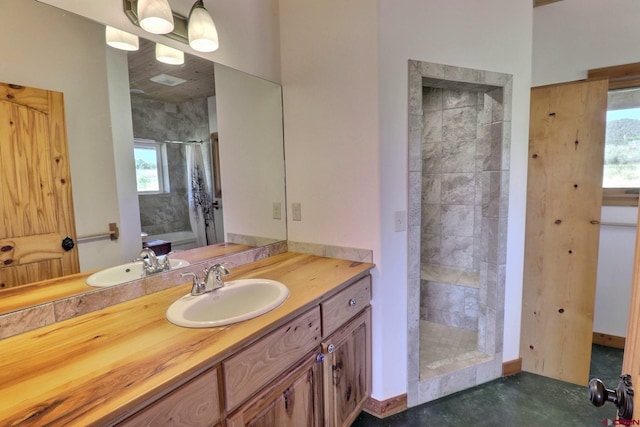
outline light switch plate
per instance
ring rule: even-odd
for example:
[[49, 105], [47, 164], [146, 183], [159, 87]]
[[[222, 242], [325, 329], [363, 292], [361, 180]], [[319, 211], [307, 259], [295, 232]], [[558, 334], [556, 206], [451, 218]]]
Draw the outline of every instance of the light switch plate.
[[394, 214], [394, 227], [396, 232], [406, 231], [407, 229], [407, 216], [406, 211], [395, 211]]
[[297, 202], [296, 203], [292, 203], [292, 220], [295, 221], [301, 221], [301, 203]]
[[281, 202], [273, 202], [273, 219], [277, 220], [281, 220]]

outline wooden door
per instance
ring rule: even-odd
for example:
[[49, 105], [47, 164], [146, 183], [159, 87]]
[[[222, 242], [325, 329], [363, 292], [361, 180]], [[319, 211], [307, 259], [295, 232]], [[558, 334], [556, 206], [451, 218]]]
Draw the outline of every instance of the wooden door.
[[[640, 228], [637, 228], [636, 237], [632, 286], [628, 319], [623, 359], [622, 374], [630, 374], [635, 389], [637, 390], [640, 383]], [[635, 419], [639, 418], [640, 410], [634, 409], [634, 415], [630, 418]], [[610, 388], [615, 388], [616, 384], [606, 384]], [[638, 212], [638, 224], [640, 224], [640, 209]], [[635, 399], [635, 405], [639, 404], [637, 396]]]
[[520, 355], [521, 353], [523, 370], [582, 385], [587, 385], [591, 353], [600, 217], [601, 213], [603, 161], [606, 119], [608, 80], [603, 79], [533, 88], [531, 94], [530, 129], [523, 299]]
[[371, 392], [371, 340], [370, 336], [371, 310], [368, 306], [363, 312], [333, 334], [322, 343], [323, 353], [326, 357], [323, 365], [325, 425], [332, 427], [349, 427], [364, 407]]
[[63, 93], [0, 83], [0, 288], [12, 287], [32, 282], [79, 272], [77, 249], [64, 250], [62, 242], [65, 238], [76, 239], [65, 123]]
[[317, 350], [303, 358], [303, 362], [290, 372], [275, 381], [263, 391], [243, 405], [227, 419], [227, 427], [242, 427], [246, 426], [259, 427], [269, 427], [273, 426], [284, 427], [322, 427], [321, 388], [320, 365], [316, 359]]

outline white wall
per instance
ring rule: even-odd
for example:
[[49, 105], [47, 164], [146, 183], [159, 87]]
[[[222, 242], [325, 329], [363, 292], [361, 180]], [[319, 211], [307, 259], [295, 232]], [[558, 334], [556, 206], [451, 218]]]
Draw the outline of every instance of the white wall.
[[[133, 25], [124, 14], [122, 0], [98, 0], [88, 1], [66, 0], [38, 0], [40, 1], [75, 13], [101, 23], [110, 25], [154, 41], [161, 41], [165, 44], [195, 55], [279, 83], [280, 75], [278, 17], [278, 0], [247, 0], [217, 1], [205, 0], [205, 5], [214, 19], [219, 36], [220, 46], [215, 52], [207, 53], [196, 52], [186, 45], [165, 37], [150, 34]], [[188, 16], [194, 0], [170, 0], [173, 11], [185, 17]]]
[[[589, 69], [639, 62], [638, 53], [640, 2], [633, 0], [617, 0], [605, 2], [598, 0], [564, 0], [557, 3], [534, 9], [533, 55], [532, 86], [572, 81], [586, 78]], [[630, 293], [635, 237], [635, 229], [629, 228], [624, 229], [604, 226], [601, 229], [594, 320], [594, 331], [620, 336], [626, 336], [627, 303]], [[637, 222], [636, 208], [602, 207], [602, 221]]]
[[571, 81], [586, 78], [588, 69], [638, 62], [638, 40], [640, 36], [638, 21], [640, 14], [640, 2], [633, 0], [564, 0], [559, 2], [534, 9], [532, 86]]
[[593, 331], [621, 337], [626, 336], [629, 307], [628, 303], [631, 293], [635, 242], [636, 238], [636, 227], [606, 225], [607, 223], [620, 224], [635, 224], [637, 220], [637, 207], [604, 207], [602, 213], [600, 231], [599, 253]]
[[405, 393], [407, 389], [407, 234], [394, 231], [393, 211], [406, 211], [408, 188], [407, 150], [408, 60], [413, 59], [514, 74], [510, 202], [504, 360], [517, 359], [519, 348], [528, 133], [532, 12], [530, 3], [496, 0], [475, 3], [462, 0], [408, 1], [379, 0], [377, 9], [369, 0], [351, 1], [302, 2], [298, 0], [280, 0], [282, 78], [284, 94], [288, 200], [302, 202], [302, 222], [289, 222], [289, 240], [368, 248], [374, 250], [373, 335], [374, 368], [373, 397], [381, 400]]
[[[136, 181], [135, 161], [132, 155], [134, 147], [130, 92], [129, 91], [128, 62], [126, 52], [115, 49], [107, 49], [107, 64], [109, 95], [109, 100], [113, 138], [112, 143], [115, 162], [115, 176], [118, 190], [117, 192], [120, 220], [118, 225], [120, 229], [121, 259], [106, 264], [98, 257], [92, 257], [96, 268], [138, 258], [142, 244], [140, 212]], [[109, 241], [97, 241], [92, 245], [107, 245]], [[88, 264], [85, 268], [89, 268]]]
[[[280, 86], [219, 64], [215, 64], [217, 124], [218, 128], [224, 227], [224, 232], [278, 240], [287, 239], [286, 218], [284, 214], [285, 196], [284, 156], [282, 118], [282, 92]], [[273, 219], [273, 203], [280, 203], [282, 214], [280, 219]]]
[[[114, 155], [111, 143], [112, 137], [107, 85], [105, 47], [102, 27], [94, 23], [33, 1], [15, 0], [0, 0], [0, 8], [5, 11], [5, 22], [0, 28], [0, 81], [64, 92], [66, 119], [77, 235], [106, 231], [110, 222], [120, 223], [114, 173]], [[112, 266], [121, 256], [119, 243], [103, 242], [100, 248], [100, 261]], [[82, 270], [95, 266], [85, 255], [87, 246], [95, 243], [78, 243]]]

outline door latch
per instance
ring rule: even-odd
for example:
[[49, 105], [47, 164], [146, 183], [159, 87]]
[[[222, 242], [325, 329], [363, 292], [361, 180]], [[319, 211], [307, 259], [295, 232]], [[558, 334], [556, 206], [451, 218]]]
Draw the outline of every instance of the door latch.
[[631, 420], [633, 416], [633, 401], [634, 391], [632, 386], [631, 375], [627, 374], [622, 374], [617, 387], [615, 390], [606, 388], [604, 382], [597, 378], [594, 378], [589, 381], [589, 394], [591, 402], [598, 407], [602, 406], [607, 402], [611, 402], [616, 405], [619, 419], [624, 420]]

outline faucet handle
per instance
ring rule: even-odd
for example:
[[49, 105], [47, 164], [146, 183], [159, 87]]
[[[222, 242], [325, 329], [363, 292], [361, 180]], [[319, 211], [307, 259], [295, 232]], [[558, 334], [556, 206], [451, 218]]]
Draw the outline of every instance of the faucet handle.
[[201, 282], [196, 273], [190, 272], [186, 272], [188, 273], [180, 273], [181, 277], [186, 277], [191, 276], [192, 278], [192, 284], [191, 295], [195, 296], [203, 294], [206, 290], [205, 283]]
[[210, 268], [217, 274], [215, 275], [219, 277], [223, 276], [227, 276], [231, 274], [230, 271], [225, 264], [215, 264]]
[[163, 270], [167, 271], [171, 270], [171, 265], [170, 260], [168, 256], [170, 254], [166, 254], [163, 259], [162, 266], [161, 266]]

